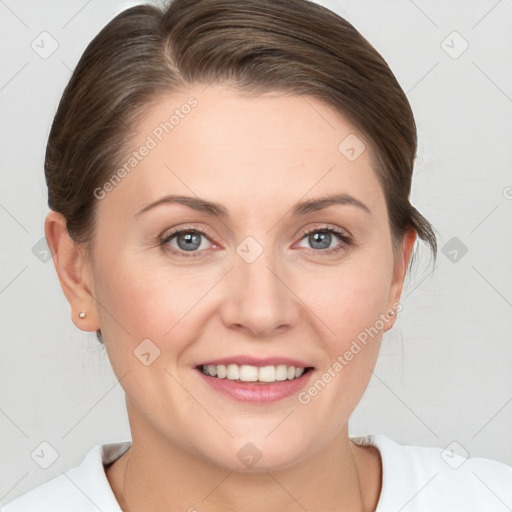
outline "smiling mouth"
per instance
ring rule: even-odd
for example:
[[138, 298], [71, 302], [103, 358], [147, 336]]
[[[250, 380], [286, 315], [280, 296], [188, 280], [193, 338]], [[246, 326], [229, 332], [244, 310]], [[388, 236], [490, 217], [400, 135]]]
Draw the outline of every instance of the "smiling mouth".
[[218, 379], [224, 379], [232, 381], [255, 383], [268, 383], [288, 381], [298, 379], [314, 368], [308, 367], [297, 367], [283, 364], [277, 365], [258, 366], [230, 364], [225, 365], [221, 364], [217, 365], [201, 365], [196, 368], [206, 375]]

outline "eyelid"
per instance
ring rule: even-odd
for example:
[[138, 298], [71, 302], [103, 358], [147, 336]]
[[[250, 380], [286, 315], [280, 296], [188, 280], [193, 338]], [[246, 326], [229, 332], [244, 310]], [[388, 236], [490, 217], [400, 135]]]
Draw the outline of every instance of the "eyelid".
[[163, 233], [163, 234], [159, 236], [159, 240], [163, 242], [167, 241], [174, 236], [182, 232], [197, 232], [205, 236], [211, 242], [217, 244], [213, 239], [213, 235], [208, 232], [208, 230], [202, 227], [198, 227], [190, 225], [180, 225], [173, 228], [170, 228]]
[[300, 237], [298, 241], [302, 240], [304, 237], [312, 233], [320, 231], [329, 231], [333, 232], [338, 235], [343, 239], [352, 241], [353, 238], [349, 231], [345, 229], [338, 226], [324, 223], [319, 223], [311, 226], [302, 231]]

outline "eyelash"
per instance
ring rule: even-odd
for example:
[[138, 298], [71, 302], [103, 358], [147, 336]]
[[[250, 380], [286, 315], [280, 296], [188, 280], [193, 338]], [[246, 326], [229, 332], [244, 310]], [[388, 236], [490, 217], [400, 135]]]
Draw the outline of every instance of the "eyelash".
[[[333, 234], [337, 236], [341, 241], [339, 245], [329, 249], [310, 249], [310, 250], [323, 255], [330, 255], [335, 254], [352, 246], [353, 244], [352, 238], [344, 232], [335, 228], [324, 226], [314, 226], [313, 228], [303, 233], [299, 241], [299, 242], [311, 234], [319, 232]], [[179, 251], [172, 248], [167, 244], [176, 236], [183, 233], [194, 233], [202, 235], [211, 242], [210, 237], [205, 231], [199, 228], [183, 228], [171, 232], [163, 236], [160, 240], [161, 246], [167, 251], [179, 257], [202, 257], [201, 251]]]

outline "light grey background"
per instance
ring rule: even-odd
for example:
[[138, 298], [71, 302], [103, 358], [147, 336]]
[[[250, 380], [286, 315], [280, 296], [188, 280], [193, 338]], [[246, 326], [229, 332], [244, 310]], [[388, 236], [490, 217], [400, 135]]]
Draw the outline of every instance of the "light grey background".
[[[419, 134], [419, 149], [414, 181], [413, 203], [437, 228], [441, 251], [433, 274], [427, 250], [422, 250], [415, 271], [408, 281], [397, 326], [384, 338], [380, 359], [365, 396], [351, 418], [350, 435], [382, 433], [402, 443], [443, 447], [512, 464], [512, 337], [512, 170], [512, 61], [511, 0], [449, 1], [413, 0], [344, 0], [321, 2], [351, 21], [386, 59], [407, 94], [416, 116]], [[87, 43], [114, 15], [137, 2], [88, 0], [32, 1], [0, 0], [1, 66], [0, 70], [1, 134], [1, 176], [0, 214], [2, 243], [0, 285], [2, 347], [0, 412], [1, 444], [0, 502], [4, 503], [80, 462], [94, 444], [130, 438], [124, 406], [124, 395], [95, 336], [75, 329], [52, 262], [46, 261], [41, 243], [47, 196], [42, 167], [46, 140], [60, 95]], [[41, 441], [51, 444], [59, 456], [46, 470], [36, 463]], [[40, 54], [51, 50], [54, 39], [59, 46], [50, 56]]]

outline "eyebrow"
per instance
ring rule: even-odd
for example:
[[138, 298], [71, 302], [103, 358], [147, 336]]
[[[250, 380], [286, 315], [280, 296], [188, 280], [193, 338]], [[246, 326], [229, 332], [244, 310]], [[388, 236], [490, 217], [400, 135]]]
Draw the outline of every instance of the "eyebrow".
[[[135, 216], [139, 215], [162, 204], [182, 204], [198, 211], [206, 213], [210, 215], [224, 218], [229, 217], [229, 213], [225, 207], [218, 203], [213, 202], [201, 199], [197, 197], [177, 195], [167, 195], [143, 207]], [[320, 198], [298, 202], [291, 209], [292, 215], [299, 216], [315, 211], [321, 210], [333, 205], [347, 205], [357, 207], [370, 214], [370, 209], [363, 203], [359, 200], [347, 194], [337, 194]]]
[[175, 203], [182, 204], [198, 211], [204, 212], [217, 217], [228, 217], [229, 215], [227, 210], [221, 205], [217, 203], [204, 200], [197, 197], [176, 195], [167, 195], [147, 205], [135, 215], [137, 216], [162, 204], [171, 204]]
[[347, 194], [336, 194], [338, 195], [333, 195], [297, 203], [292, 209], [292, 215], [304, 215], [313, 211], [317, 211], [328, 207], [332, 205], [348, 205], [357, 207], [370, 214], [370, 209], [363, 203], [359, 200]]

